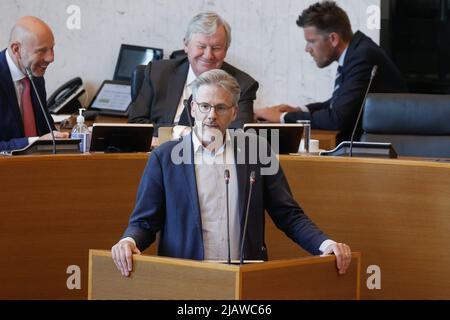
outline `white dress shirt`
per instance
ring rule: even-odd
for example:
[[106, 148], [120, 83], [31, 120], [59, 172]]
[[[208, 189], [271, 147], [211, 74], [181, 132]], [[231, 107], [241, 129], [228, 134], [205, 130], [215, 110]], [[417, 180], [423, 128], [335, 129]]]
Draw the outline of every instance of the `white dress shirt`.
[[181, 117], [181, 115], [184, 110], [184, 100], [188, 100], [192, 93], [190, 86], [196, 79], [197, 77], [194, 72], [191, 65], [189, 65], [189, 69], [186, 81], [184, 87], [183, 92], [178, 105], [176, 114], [174, 120], [174, 124], [178, 124], [179, 121]]
[[198, 195], [202, 222], [202, 230], [205, 260], [227, 260], [228, 256], [227, 228], [226, 187], [224, 177], [224, 173], [227, 168], [230, 172], [229, 189], [230, 238], [231, 259], [239, 259], [240, 237], [240, 221], [238, 209], [238, 191], [237, 176], [233, 149], [229, 132], [227, 131], [225, 142], [214, 154], [203, 146], [196, 134], [193, 134], [194, 161]]
[[186, 126], [178, 125], [180, 119], [185, 107], [184, 104], [184, 100], [188, 100], [192, 93], [190, 86], [197, 78], [192, 68], [189, 64], [189, 69], [185, 85], [184, 86], [183, 93], [181, 97], [178, 105], [176, 114], [174, 120], [175, 125], [172, 130], [172, 139], [178, 139], [186, 134], [190, 133], [190, 128]]
[[14, 85], [16, 93], [16, 96], [20, 110], [20, 111], [23, 116], [23, 110], [21, 102], [21, 100], [23, 89], [22, 83], [20, 81], [25, 78], [25, 76], [16, 65], [12, 59], [9, 54], [9, 50], [6, 50], [6, 54], [5, 54], [7, 62], [11, 75]]

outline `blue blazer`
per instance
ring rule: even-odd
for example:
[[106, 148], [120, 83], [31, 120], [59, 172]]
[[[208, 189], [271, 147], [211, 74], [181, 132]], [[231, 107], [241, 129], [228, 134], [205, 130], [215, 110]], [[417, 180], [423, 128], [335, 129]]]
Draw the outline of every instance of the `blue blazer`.
[[[14, 85], [6, 59], [6, 50], [0, 51], [0, 150], [12, 150], [22, 148], [26, 146], [29, 140], [25, 137], [22, 118], [18, 104]], [[31, 89], [32, 101], [35, 116], [38, 135], [41, 136], [49, 132], [45, 119], [42, 113], [36, 96], [33, 89]], [[43, 77], [38, 77], [34, 79], [41, 100], [46, 108], [46, 99], [45, 82]], [[46, 109], [51, 126], [54, 128], [53, 120]]]
[[[202, 235], [202, 225], [192, 148], [191, 136], [189, 135], [181, 140], [166, 142], [152, 152], [149, 159], [141, 180], [137, 195], [136, 204], [123, 237], [132, 237], [140, 250], [144, 250], [155, 241], [156, 234], [160, 231], [158, 254], [164, 256], [201, 260], [205, 259]], [[241, 233], [243, 228], [249, 185], [249, 173], [254, 170], [256, 174], [256, 182], [253, 187], [244, 252], [245, 259], [267, 260], [268, 257], [264, 240], [265, 210], [267, 211], [278, 228], [285, 232], [290, 238], [312, 254], [320, 254], [319, 247], [328, 237], [316, 227], [294, 200], [281, 166], [275, 175], [261, 175], [260, 170], [264, 165], [258, 164], [236, 164], [238, 183], [238, 205], [241, 224]], [[190, 153], [187, 158], [191, 160], [189, 164], [174, 164], [171, 158], [172, 149], [180, 147], [179, 142], [185, 148], [179, 153], [183, 158], [186, 150]], [[239, 158], [245, 150], [235, 147], [235, 157]], [[258, 139], [254, 135], [252, 139]]]
[[[407, 92], [408, 90], [405, 82], [400, 72], [385, 52], [367, 36], [358, 31], [354, 35], [349, 45], [345, 58], [343, 67], [342, 82], [340, 87], [333, 95], [330, 99], [324, 102], [314, 103], [307, 105], [311, 113], [299, 112], [294, 112], [288, 113], [285, 117], [285, 122], [290, 123], [294, 123], [298, 120], [310, 120], [312, 128], [328, 130], [341, 130], [338, 140], [349, 140], [359, 112], [370, 79], [371, 71], [374, 65], [378, 65], [378, 72], [374, 79], [370, 93], [384, 93]], [[358, 136], [362, 133], [361, 127], [359, 125]], [[331, 108], [331, 101], [334, 102]]]

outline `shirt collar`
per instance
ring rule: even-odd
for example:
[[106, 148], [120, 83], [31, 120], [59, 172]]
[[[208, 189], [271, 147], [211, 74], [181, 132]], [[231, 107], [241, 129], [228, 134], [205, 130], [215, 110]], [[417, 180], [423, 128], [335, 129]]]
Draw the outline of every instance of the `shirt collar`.
[[[192, 134], [193, 147], [194, 153], [205, 152], [207, 152], [211, 153], [209, 150], [204, 147], [194, 130]], [[231, 136], [229, 130], [226, 130], [226, 132], [225, 143], [215, 152], [215, 156], [224, 152], [225, 148], [231, 146]]]
[[343, 52], [339, 58], [338, 61], [339, 66], [341, 66], [341, 68], [344, 64], [345, 58], [348, 48], [348, 46]]
[[26, 77], [25, 76], [16, 65], [11, 57], [9, 53], [9, 50], [6, 50], [6, 58], [7, 62], [11, 75], [13, 82], [16, 82], [21, 80]]

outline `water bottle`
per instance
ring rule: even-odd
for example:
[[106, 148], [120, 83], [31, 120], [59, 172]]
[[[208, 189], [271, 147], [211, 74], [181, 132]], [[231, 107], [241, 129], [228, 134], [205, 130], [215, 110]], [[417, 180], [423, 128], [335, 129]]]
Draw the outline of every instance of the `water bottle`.
[[80, 146], [80, 151], [84, 153], [89, 152], [89, 148], [91, 140], [91, 134], [88, 128], [85, 124], [85, 120], [82, 114], [82, 113], [85, 109], [80, 107], [79, 111], [79, 115], [77, 117], [77, 124], [73, 127], [71, 135], [71, 138], [76, 139], [81, 139]]

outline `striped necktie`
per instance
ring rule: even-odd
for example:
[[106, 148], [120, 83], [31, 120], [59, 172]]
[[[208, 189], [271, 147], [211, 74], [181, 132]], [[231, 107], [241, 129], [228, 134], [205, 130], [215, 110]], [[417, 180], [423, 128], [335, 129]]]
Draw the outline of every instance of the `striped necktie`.
[[336, 96], [339, 89], [343, 81], [343, 68], [342, 66], [338, 66], [333, 92], [330, 105], [330, 108], [333, 108], [333, 105], [336, 99]]

